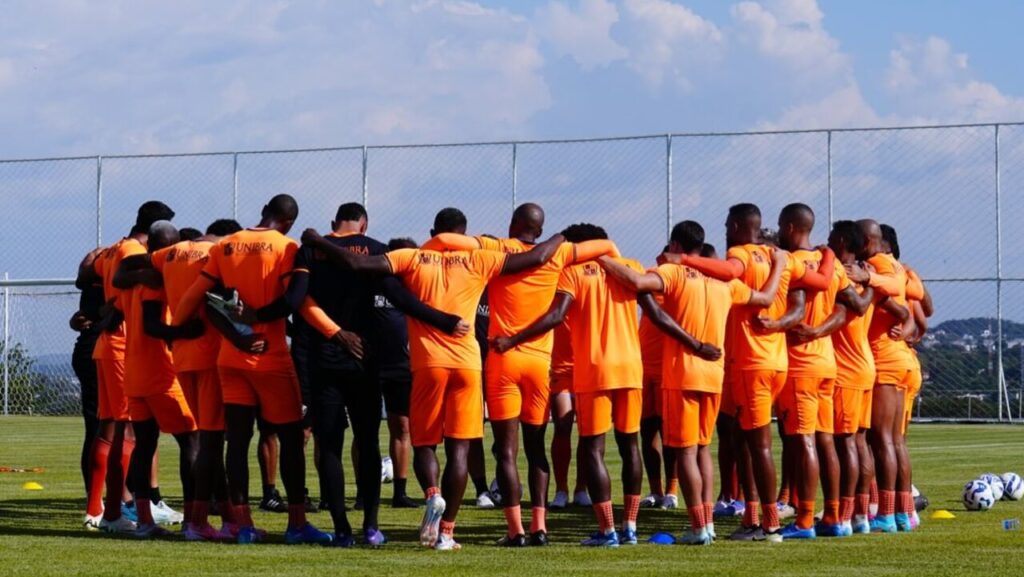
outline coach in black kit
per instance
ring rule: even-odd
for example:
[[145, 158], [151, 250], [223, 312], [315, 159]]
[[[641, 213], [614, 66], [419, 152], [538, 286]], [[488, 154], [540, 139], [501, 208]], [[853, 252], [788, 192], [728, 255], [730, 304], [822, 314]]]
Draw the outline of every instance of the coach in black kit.
[[[359, 456], [356, 484], [364, 505], [363, 540], [368, 545], [382, 545], [385, 541], [377, 522], [381, 485], [379, 440], [381, 385], [375, 372], [387, 369], [382, 378], [391, 377], [396, 353], [404, 352], [408, 345], [393, 329], [394, 317], [376, 314], [375, 297], [379, 295], [410, 316], [450, 333], [462, 330], [461, 319], [425, 306], [393, 277], [378, 279], [331, 265], [314, 249], [303, 246], [295, 260], [296, 275], [309, 274], [308, 298], [303, 308], [303, 318], [316, 330], [310, 330], [308, 345], [313, 430], [319, 444], [319, 470], [325, 495], [335, 527], [336, 546], [349, 546], [354, 543], [344, 504], [345, 486], [341, 461], [345, 430], [350, 419]], [[363, 255], [381, 255], [387, 251], [387, 246], [365, 235], [368, 221], [365, 209], [358, 203], [347, 203], [340, 206], [327, 239], [338, 246]], [[381, 337], [393, 333], [395, 339]]]

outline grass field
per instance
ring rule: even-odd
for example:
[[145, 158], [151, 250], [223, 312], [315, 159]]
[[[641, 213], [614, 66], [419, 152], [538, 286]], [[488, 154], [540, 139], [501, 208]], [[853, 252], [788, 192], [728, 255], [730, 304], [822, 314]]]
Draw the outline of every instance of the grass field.
[[[833, 575], [1021, 575], [1024, 571], [1024, 532], [1003, 530], [1001, 520], [1024, 517], [1024, 502], [1001, 502], [988, 513], [966, 513], [958, 500], [963, 483], [983, 472], [1024, 471], [1024, 428], [1007, 426], [919, 425], [912, 430], [911, 446], [917, 486], [932, 499], [922, 528], [913, 534], [859, 536], [843, 540], [820, 540], [776, 545], [720, 542], [705, 548], [645, 545], [615, 550], [590, 550], [575, 544], [593, 528], [592, 512], [584, 508], [550, 513], [549, 528], [554, 545], [544, 549], [502, 550], [491, 545], [504, 531], [501, 512], [463, 508], [456, 533], [463, 551], [438, 554], [415, 545], [419, 512], [381, 509], [382, 528], [393, 541], [382, 550], [293, 547], [272, 543], [252, 547], [168, 541], [140, 542], [84, 532], [80, 525], [84, 505], [77, 461], [81, 426], [76, 419], [13, 417], [0, 419], [0, 466], [45, 467], [45, 473], [0, 473], [0, 574], [39, 577], [51, 575], [269, 575], [351, 574], [356, 575], [471, 575], [532, 577], [536, 575]], [[684, 523], [684, 511], [641, 511], [639, 526], [642, 537], [661, 530], [679, 533]], [[175, 448], [164, 439], [163, 489], [173, 507], [181, 504], [171, 465]], [[261, 513], [256, 522], [279, 538], [286, 522], [285, 516]], [[958, 517], [952, 521], [930, 521], [928, 513], [939, 508], [951, 509]], [[312, 515], [312, 522], [327, 530], [331, 526], [328, 514]], [[23, 491], [25, 481], [37, 481], [45, 487], [42, 491]], [[735, 523], [718, 523], [719, 535], [731, 533]], [[609, 451], [610, 467], [617, 478], [617, 455]], [[359, 513], [354, 511], [353, 524], [358, 526]], [[317, 487], [311, 472], [310, 487]]]

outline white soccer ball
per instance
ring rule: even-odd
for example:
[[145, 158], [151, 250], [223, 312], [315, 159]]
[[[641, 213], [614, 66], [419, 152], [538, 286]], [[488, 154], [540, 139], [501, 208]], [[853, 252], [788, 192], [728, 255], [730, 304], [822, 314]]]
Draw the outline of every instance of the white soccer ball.
[[985, 473], [978, 478], [989, 485], [992, 491], [994, 499], [998, 501], [1002, 499], [1004, 494], [1004, 484], [1000, 476], [990, 473]]
[[995, 502], [991, 487], [983, 481], [979, 480], [974, 480], [967, 483], [964, 487], [962, 495], [963, 504], [968, 511], [985, 511], [991, 509]]
[[381, 477], [382, 483], [389, 483], [393, 481], [394, 477], [394, 469], [392, 459], [389, 457], [383, 457], [381, 463]]
[[1016, 473], [1009, 472], [1004, 474], [1001, 476], [1004, 486], [1003, 500], [1013, 500], [1015, 501], [1024, 498], [1024, 480]]

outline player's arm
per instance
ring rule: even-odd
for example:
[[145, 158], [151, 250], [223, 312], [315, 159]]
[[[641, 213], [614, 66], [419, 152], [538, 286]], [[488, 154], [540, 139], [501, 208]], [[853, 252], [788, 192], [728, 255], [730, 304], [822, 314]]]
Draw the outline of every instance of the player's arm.
[[216, 280], [202, 273], [185, 293], [174, 312], [172, 319], [172, 325], [177, 326], [181, 326], [190, 319], [196, 316], [204, 302], [206, 293], [216, 287]]
[[905, 266], [907, 275], [906, 294], [907, 301], [912, 300], [919, 301], [924, 298], [924, 285], [917, 273], [908, 267]]
[[789, 290], [787, 296], [787, 309], [785, 313], [777, 319], [772, 319], [762, 316], [758, 316], [754, 318], [753, 324], [759, 331], [768, 333], [781, 332], [787, 331], [801, 322], [806, 315], [806, 292], [803, 288], [794, 290]]
[[541, 336], [551, 330], [564, 321], [574, 298], [569, 293], [558, 291], [555, 296], [547, 312], [532, 323], [522, 331], [514, 335], [495, 337], [490, 343], [492, 348], [500, 353], [506, 352], [524, 342]]
[[436, 309], [424, 303], [405, 287], [397, 277], [391, 275], [383, 277], [380, 281], [380, 288], [381, 292], [389, 302], [406, 315], [436, 328], [448, 334], [462, 337], [469, 333], [470, 325], [459, 317]]
[[776, 250], [773, 254], [773, 265], [768, 279], [761, 289], [752, 292], [750, 300], [745, 304], [765, 308], [770, 306], [773, 302], [778, 291], [782, 276], [787, 268], [789, 255], [786, 251]]
[[235, 310], [232, 316], [235, 321], [251, 325], [259, 323], [266, 323], [287, 317], [300, 310], [307, 296], [309, 281], [309, 272], [305, 269], [295, 269], [287, 276], [287, 287], [284, 294], [265, 306], [255, 309], [247, 308], [243, 305]]
[[608, 274], [618, 282], [636, 293], [651, 292], [656, 292], [660, 293], [664, 291], [664, 281], [659, 275], [653, 272], [641, 273], [607, 256], [601, 256], [598, 261]]
[[800, 323], [788, 332], [799, 342], [807, 342], [821, 338], [828, 337], [840, 329], [846, 324], [847, 318], [847, 310], [845, 306], [837, 302], [832, 312], [821, 325], [815, 326], [811, 326], [804, 323]]
[[305, 321], [327, 339], [332, 340], [347, 350], [354, 357], [358, 359], [364, 358], [364, 344], [362, 338], [356, 333], [345, 330], [331, 319], [329, 315], [318, 305], [312, 297], [306, 296], [300, 305], [298, 311]]
[[896, 318], [897, 322], [890, 328], [889, 333], [890, 337], [894, 339], [907, 339], [912, 338], [916, 330], [916, 326], [911, 310], [908, 306], [899, 305], [892, 298], [884, 298], [878, 305], [879, 308], [887, 312]]
[[428, 240], [422, 247], [425, 250], [446, 251], [470, 251], [482, 248], [481, 242], [476, 237], [455, 233], [440, 233]]
[[101, 280], [95, 269], [95, 262], [104, 249], [96, 248], [87, 254], [80, 263], [76, 277], [75, 287], [80, 290], [84, 290], [92, 285], [97, 283]]
[[858, 316], [863, 316], [874, 300], [874, 289], [868, 286], [860, 293], [852, 286], [848, 286], [837, 294], [836, 304], [841, 305], [846, 309], [848, 313], [852, 313]]
[[574, 256], [573, 262], [577, 263], [590, 261], [603, 256], [616, 257], [621, 256], [614, 242], [604, 239], [597, 239], [573, 244]]
[[911, 301], [912, 315], [915, 321], [916, 333], [912, 339], [910, 339], [911, 344], [916, 344], [921, 341], [928, 329], [928, 317], [924, 309], [922, 301]]
[[823, 291], [829, 289], [834, 271], [834, 262], [835, 256], [833, 251], [827, 247], [818, 247], [819, 252], [823, 255], [817, 271], [805, 267], [804, 274], [798, 279], [794, 279], [794, 286], [798, 288], [803, 288], [815, 291]]
[[654, 326], [664, 333], [690, 349], [695, 355], [710, 361], [718, 360], [723, 352], [717, 347], [709, 343], [704, 343], [684, 330], [673, 318], [660, 307], [649, 292], [645, 292], [638, 295], [638, 302], [642, 309], [644, 315], [648, 317]]
[[142, 302], [143, 324], [143, 331], [149, 336], [169, 342], [180, 339], [195, 339], [202, 335], [205, 328], [203, 323], [198, 317], [194, 317], [182, 325], [178, 326], [168, 325], [164, 323], [163, 312], [164, 304], [157, 300], [147, 300]]
[[149, 254], [138, 254], [126, 257], [121, 261], [111, 281], [114, 287], [123, 290], [130, 289], [138, 285], [142, 285], [152, 288], [160, 288], [163, 284], [162, 274], [154, 268]]
[[855, 265], [850, 264], [846, 266], [848, 276], [851, 281], [865, 284], [875, 289], [875, 293], [887, 296], [896, 296], [901, 294], [905, 289], [905, 282], [901, 282], [893, 271], [877, 272]]
[[714, 258], [688, 255], [674, 255], [667, 253], [664, 255], [669, 262], [673, 262], [678, 260], [678, 264], [683, 264], [699, 271], [708, 276], [727, 282], [734, 279], [738, 279], [745, 272], [745, 264], [739, 259], [732, 257], [722, 260]]
[[388, 260], [382, 255], [373, 255], [369, 256], [357, 254], [344, 248], [338, 246], [328, 241], [313, 229], [306, 229], [302, 235], [302, 241], [304, 245], [311, 246], [321, 251], [324, 256], [335, 265], [353, 270], [365, 272], [372, 274], [390, 274], [391, 270]]
[[501, 275], [509, 275], [514, 274], [541, 266], [548, 262], [554, 255], [559, 246], [564, 242], [564, 237], [560, 234], [556, 234], [547, 240], [534, 246], [534, 248], [526, 252], [513, 254], [508, 255], [501, 270]]

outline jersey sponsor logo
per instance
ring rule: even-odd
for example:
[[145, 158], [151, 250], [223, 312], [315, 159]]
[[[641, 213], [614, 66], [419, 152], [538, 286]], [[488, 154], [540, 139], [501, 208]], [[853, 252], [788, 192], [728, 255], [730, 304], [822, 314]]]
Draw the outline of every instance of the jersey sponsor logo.
[[196, 250], [183, 250], [173, 249], [168, 253], [167, 262], [169, 263], [176, 259], [177, 259], [187, 262], [208, 262], [209, 257], [207, 252]]
[[591, 263], [586, 263], [583, 268], [583, 276], [599, 276], [601, 270], [598, 266]]
[[476, 315], [483, 317], [490, 317], [490, 309], [489, 304], [481, 302], [478, 306]]
[[752, 254], [753, 260], [757, 263], [765, 263], [766, 261], [765, 257], [764, 256], [761, 252], [755, 252], [753, 253]]
[[425, 265], [440, 265], [447, 268], [458, 267], [468, 268], [469, 264], [469, 258], [465, 255], [455, 255], [435, 253], [420, 253], [419, 258], [420, 264]]
[[390, 309], [394, 307], [386, 297], [382, 295], [374, 295], [374, 308], [383, 308]]
[[274, 252], [274, 244], [267, 242], [230, 242], [224, 244], [223, 254], [226, 256], [232, 256], [237, 252], [239, 255], [248, 256]]

